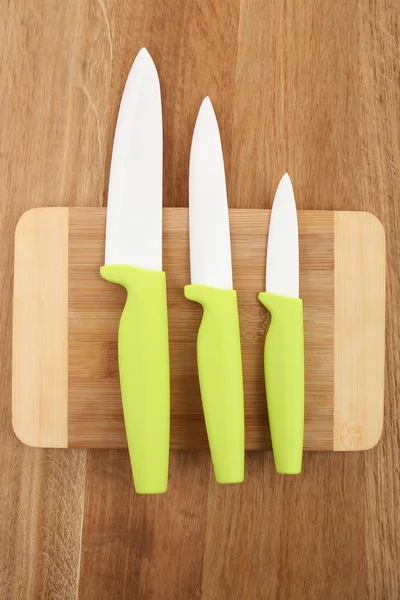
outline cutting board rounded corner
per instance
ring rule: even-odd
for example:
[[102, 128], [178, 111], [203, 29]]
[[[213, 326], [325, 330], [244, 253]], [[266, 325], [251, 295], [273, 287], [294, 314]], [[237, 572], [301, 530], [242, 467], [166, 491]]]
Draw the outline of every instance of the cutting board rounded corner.
[[380, 424], [376, 427], [375, 427], [373, 432], [369, 432], [369, 435], [360, 437], [360, 426], [348, 426], [345, 431], [336, 429], [335, 434], [334, 451], [339, 452], [348, 451], [353, 452], [357, 451], [366, 452], [376, 447], [382, 438], [383, 428], [383, 413], [379, 418]]
[[369, 441], [368, 442], [362, 450], [367, 451], [372, 449], [378, 445], [378, 444], [381, 440], [383, 431], [383, 415], [382, 417], [382, 422], [379, 430], [375, 432], [375, 435], [370, 437]]
[[24, 233], [24, 231], [27, 226], [30, 226], [30, 222], [34, 217], [38, 208], [31, 208], [23, 213], [18, 220], [15, 229], [15, 244], [18, 240]]
[[25, 229], [31, 227], [34, 221], [38, 219], [41, 219], [44, 212], [51, 210], [51, 214], [58, 209], [58, 210], [65, 211], [66, 209], [62, 207], [33, 207], [22, 213], [17, 222], [15, 229], [15, 238], [16, 238], [25, 232]]
[[23, 426], [20, 428], [21, 423], [18, 415], [15, 415], [13, 406], [12, 415], [12, 428], [15, 435], [21, 443], [27, 446], [35, 448], [39, 447], [36, 439], [35, 432], [33, 428], [30, 430]]
[[383, 244], [386, 248], [386, 234], [383, 223], [381, 221], [376, 215], [368, 211], [360, 211], [360, 215], [365, 221], [365, 226], [369, 225], [370, 231], [374, 230], [374, 235], [377, 235], [376, 240]]

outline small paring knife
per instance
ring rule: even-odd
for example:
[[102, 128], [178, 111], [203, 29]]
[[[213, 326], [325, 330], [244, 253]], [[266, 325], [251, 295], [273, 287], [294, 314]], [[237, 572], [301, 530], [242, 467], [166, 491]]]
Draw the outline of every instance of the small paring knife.
[[216, 480], [220, 483], [236, 483], [244, 480], [244, 407], [241, 354], [237, 296], [233, 289], [229, 221], [223, 157], [218, 124], [210, 99], [206, 97], [200, 107], [193, 136], [190, 158], [189, 189], [189, 214], [191, 285], [185, 286], [184, 293], [187, 298], [202, 305], [203, 315], [197, 338], [197, 359], [201, 394], [207, 432]]
[[115, 134], [111, 165], [108, 200], [106, 235], [105, 265], [101, 269], [102, 278], [126, 287], [127, 299], [120, 321], [118, 339], [118, 352], [121, 394], [130, 459], [136, 492], [146, 494], [166, 492], [168, 482], [170, 403], [169, 365], [166, 279], [162, 266], [162, 117], [160, 87], [156, 68], [147, 50], [143, 48], [138, 54], [131, 68], [122, 97]]
[[286, 172], [279, 183], [274, 200], [270, 218], [267, 254], [266, 279], [266, 291], [259, 294], [259, 299], [271, 314], [271, 323], [266, 337], [264, 358], [265, 380], [270, 429], [276, 470], [283, 474], [297, 474], [301, 472], [302, 462], [304, 419], [304, 347], [303, 324], [303, 304], [299, 296], [299, 252], [297, 215], [294, 194], [290, 178]]

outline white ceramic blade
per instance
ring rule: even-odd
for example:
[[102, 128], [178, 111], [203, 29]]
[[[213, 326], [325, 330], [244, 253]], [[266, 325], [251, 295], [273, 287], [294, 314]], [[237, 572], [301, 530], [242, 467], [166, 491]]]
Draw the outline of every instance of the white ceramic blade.
[[274, 200], [270, 218], [267, 254], [266, 279], [266, 291], [289, 297], [299, 298], [299, 260], [298, 227], [296, 207], [290, 176], [286, 173], [282, 178], [278, 186]]
[[138, 54], [128, 75], [120, 106], [114, 140], [109, 183], [106, 236], [105, 264], [125, 264], [146, 269], [162, 270], [162, 117], [160, 87], [156, 68], [149, 53], [144, 47]]
[[233, 289], [232, 276], [231, 253], [228, 209], [223, 156], [219, 130], [215, 112], [208, 97], [203, 100], [199, 111], [193, 135], [190, 158], [189, 185], [189, 213], [190, 247], [191, 283], [205, 285], [225, 289]]

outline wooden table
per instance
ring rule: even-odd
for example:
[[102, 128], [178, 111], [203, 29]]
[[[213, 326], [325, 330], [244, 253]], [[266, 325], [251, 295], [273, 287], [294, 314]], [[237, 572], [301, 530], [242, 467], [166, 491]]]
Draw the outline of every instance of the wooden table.
[[[399, 272], [400, 96], [399, 15], [396, 1], [364, 0], [343, 2], [239, 0], [78, 0], [9, 1], [0, 3], [1, 116], [0, 121], [0, 274], [1, 380], [0, 457], [0, 597], [5, 600], [56, 599], [256, 600], [273, 598], [396, 599], [400, 596], [400, 414], [399, 403], [400, 285]], [[172, 452], [169, 493], [159, 497], [139, 497], [133, 492], [129, 460], [125, 451], [37, 450], [21, 445], [11, 429], [11, 307], [13, 272], [13, 234], [17, 220], [27, 208], [44, 205], [100, 206], [106, 203], [110, 157], [118, 105], [127, 72], [137, 51], [145, 44], [158, 66], [163, 96], [165, 155], [165, 204], [171, 206], [188, 205], [188, 161], [191, 136], [199, 103], [209, 93], [218, 115], [225, 155], [229, 200], [231, 207], [270, 207], [279, 177], [288, 169], [293, 179], [299, 208], [369, 210], [381, 218], [387, 233], [387, 367], [384, 435], [377, 447], [365, 453], [306, 453], [302, 477], [282, 477], [275, 473], [271, 453], [255, 452], [246, 456], [246, 479], [243, 485], [228, 487], [215, 484], [208, 452]]]

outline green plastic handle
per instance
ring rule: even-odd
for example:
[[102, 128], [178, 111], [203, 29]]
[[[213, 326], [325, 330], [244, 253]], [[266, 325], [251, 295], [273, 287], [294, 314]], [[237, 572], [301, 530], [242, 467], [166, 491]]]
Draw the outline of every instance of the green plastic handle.
[[304, 345], [303, 322], [303, 304], [301, 299], [287, 297], [267, 292], [263, 292], [258, 295], [260, 302], [271, 312], [271, 323], [266, 337], [264, 359], [265, 379], [269, 420], [276, 472], [284, 474], [297, 474], [301, 472], [302, 464], [304, 421]]
[[244, 480], [244, 404], [239, 322], [236, 292], [202, 285], [189, 285], [184, 288], [185, 297], [203, 306], [203, 318], [198, 332], [197, 349], [197, 358], [201, 395], [206, 426], [215, 476], [218, 483], [238, 483]]
[[140, 494], [151, 494], [162, 493], [167, 490], [168, 480], [170, 416], [169, 358], [166, 283], [165, 272], [148, 270], [125, 265], [108, 265], [102, 267], [100, 271], [102, 277], [109, 281], [124, 286], [127, 291], [127, 300], [119, 323], [118, 351], [120, 382], [124, 417], [131, 465], [136, 492]]

